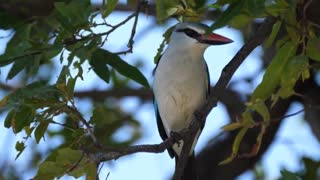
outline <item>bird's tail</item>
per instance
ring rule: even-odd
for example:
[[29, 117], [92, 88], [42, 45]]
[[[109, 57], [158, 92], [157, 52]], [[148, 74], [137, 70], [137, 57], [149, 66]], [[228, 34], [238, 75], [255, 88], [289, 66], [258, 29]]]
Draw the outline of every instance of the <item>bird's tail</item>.
[[[196, 162], [194, 152], [190, 155], [190, 156], [187, 163], [182, 175], [181, 180], [198, 180], [197, 170], [196, 166]], [[178, 161], [177, 163], [178, 159], [179, 158], [175, 158], [176, 160], [176, 167], [178, 163]]]

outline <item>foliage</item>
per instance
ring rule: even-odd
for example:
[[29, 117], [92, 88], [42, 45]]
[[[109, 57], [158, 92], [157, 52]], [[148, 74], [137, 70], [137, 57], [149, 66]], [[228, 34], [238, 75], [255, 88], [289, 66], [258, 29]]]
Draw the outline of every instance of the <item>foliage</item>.
[[[83, 80], [83, 66], [87, 61], [91, 66], [94, 73], [108, 84], [115, 74], [115, 70], [125, 77], [131, 79], [147, 88], [149, 87], [147, 80], [137, 67], [129, 64], [123, 59], [118, 56], [122, 53], [113, 52], [100, 48], [106, 41], [108, 35], [132, 18], [137, 18], [137, 13], [116, 25], [95, 22], [97, 15], [101, 13], [105, 17], [109, 15], [117, 5], [117, 1], [108, 1], [99, 13], [92, 7], [89, 0], [73, 0], [68, 2], [59, 1], [54, 3], [54, 8], [48, 16], [42, 17], [35, 17], [32, 22], [14, 21], [8, 22], [4, 28], [14, 28], [14, 34], [8, 44], [5, 53], [0, 56], [0, 68], [13, 63], [5, 79], [10, 80], [22, 73], [26, 74], [26, 86], [17, 89], [3, 98], [0, 103], [0, 107], [8, 111], [3, 125], [7, 128], [11, 128], [16, 134], [24, 132], [26, 136], [23, 140], [16, 143], [17, 158], [22, 154], [26, 147], [26, 141], [33, 139], [38, 143], [45, 138], [46, 133], [50, 133], [49, 126], [62, 126], [62, 130], [53, 136], [64, 136], [64, 143], [51, 152], [48, 158], [41, 163], [36, 179], [44, 179], [58, 177], [68, 174], [75, 177], [86, 175], [87, 179], [95, 179], [97, 171], [96, 162], [90, 160], [88, 154], [83, 153], [82, 146], [88, 146], [96, 140], [112, 146], [128, 146], [140, 137], [139, 123], [116, 106], [112, 106], [107, 103], [97, 103], [94, 108], [90, 120], [86, 120], [76, 107], [74, 95], [74, 87], [78, 80]], [[65, 64], [61, 69], [60, 73], [54, 83], [37, 79], [40, 67], [60, 60], [60, 64]], [[126, 141], [119, 141], [113, 138], [113, 134], [125, 125], [135, 130]], [[94, 33], [93, 27], [106, 26], [107, 32]], [[85, 135], [92, 127], [95, 139], [90, 139]], [[2, 13], [2, 20], [11, 15]], [[109, 127], [107, 132], [103, 127]], [[77, 70], [76, 75], [72, 75]]]
[[[121, 81], [120, 74], [124, 79], [120, 86], [128, 86], [127, 79], [133, 80], [144, 88], [149, 88], [148, 82], [137, 66], [127, 63], [123, 55], [132, 51], [134, 33], [136, 26], [136, 21], [132, 28], [132, 33], [128, 43], [128, 50], [120, 52], [113, 52], [103, 47], [110, 35], [118, 28], [132, 19], [138, 20], [140, 2], [130, 1], [126, 3], [136, 5], [138, 9], [118, 24], [112, 25], [107, 22], [105, 18], [115, 11], [118, 0], [106, 0], [99, 11], [92, 7], [89, 0], [71, 0], [69, 1], [55, 1], [49, 14], [42, 16], [36, 16], [27, 20], [16, 17], [6, 12], [0, 12], [1, 29], [11, 29], [15, 32], [7, 45], [5, 52], [0, 57], [0, 67], [11, 65], [9, 72], [6, 76], [7, 81], [16, 78], [23, 74], [23, 86], [11, 92], [0, 100], [0, 108], [7, 113], [4, 123], [5, 128], [11, 128], [17, 134], [25, 132], [26, 136], [23, 140], [16, 142], [17, 158], [22, 155], [26, 147], [26, 141], [33, 139], [38, 143], [45, 139], [45, 135], [61, 136], [65, 139], [61, 145], [48, 153], [48, 157], [40, 163], [38, 172], [35, 179], [59, 178], [66, 174], [76, 177], [84, 176], [88, 179], [95, 179], [97, 175], [97, 163], [87, 149], [99, 143], [103, 145], [114, 147], [122, 147], [129, 146], [141, 136], [138, 121], [115, 105], [107, 101], [95, 102], [90, 119], [85, 119], [84, 115], [78, 110], [74, 93], [75, 84], [80, 80], [85, 80], [83, 66], [87, 63], [91, 66], [91, 70], [106, 83]], [[256, 88], [246, 104], [246, 108], [237, 121], [225, 126], [224, 131], [239, 130], [234, 142], [231, 155], [222, 164], [230, 162], [239, 155], [239, 147], [248, 129], [255, 126], [261, 127], [261, 131], [256, 138], [256, 143], [249, 154], [251, 157], [259, 152], [265, 130], [270, 124], [270, 108], [281, 99], [286, 99], [296, 94], [294, 89], [296, 84], [309, 78], [310, 72], [320, 60], [320, 40], [318, 36], [318, 26], [313, 22], [307, 20], [305, 16], [298, 17], [296, 9], [304, 2], [297, 0], [218, 0], [211, 4], [204, 0], [156, 0], [157, 19], [159, 23], [165, 23], [170, 17], [174, 17], [181, 21], [199, 21], [204, 19], [208, 10], [215, 9], [220, 17], [210, 26], [212, 30], [227, 26], [242, 30], [249, 27], [260, 18], [276, 18], [277, 20], [269, 37], [265, 42], [264, 47], [268, 48], [272, 46], [276, 46], [276, 53], [266, 68], [262, 81]], [[61, 64], [60, 73], [54, 81], [44, 80], [40, 77], [40, 68], [52, 65], [53, 62]], [[118, 141], [112, 137], [116, 132], [124, 126], [128, 126], [134, 130], [126, 141]], [[173, 26], [163, 34], [164, 39], [158, 50], [155, 59], [156, 64], [165, 46], [169, 39]], [[318, 163], [305, 159], [305, 164], [307, 171], [303, 176], [316, 177], [314, 168]], [[281, 179], [290, 179], [299, 175], [283, 170]], [[62, 126], [61, 130], [54, 132], [50, 132], [50, 126]], [[102, 32], [95, 32], [95, 27], [103, 27], [108, 30]], [[253, 114], [258, 114], [264, 121], [257, 121], [254, 118]], [[100, 16], [105, 20], [101, 23], [96, 21]]]

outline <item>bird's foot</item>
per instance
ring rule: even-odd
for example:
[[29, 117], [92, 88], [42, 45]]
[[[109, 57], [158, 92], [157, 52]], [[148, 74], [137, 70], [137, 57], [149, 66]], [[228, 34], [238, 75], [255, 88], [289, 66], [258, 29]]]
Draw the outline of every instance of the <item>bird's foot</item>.
[[176, 144], [177, 142], [178, 146], [180, 144], [180, 140], [184, 139], [183, 138], [178, 132], [171, 131], [170, 134], [170, 138], [171, 136]]

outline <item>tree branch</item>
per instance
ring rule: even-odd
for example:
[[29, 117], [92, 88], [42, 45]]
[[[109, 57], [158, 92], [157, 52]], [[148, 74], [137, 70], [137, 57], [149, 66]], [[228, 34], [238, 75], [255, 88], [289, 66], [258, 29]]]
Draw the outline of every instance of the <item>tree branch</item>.
[[[174, 175], [174, 180], [179, 180], [182, 175], [184, 169], [187, 162], [190, 149], [192, 145], [192, 141], [188, 141], [188, 139], [193, 139], [195, 136], [197, 131], [205, 122], [206, 117], [210, 113], [211, 109], [217, 105], [219, 95], [222, 94], [233, 75], [248, 55], [268, 37], [272, 30], [272, 26], [275, 22], [275, 18], [268, 18], [260, 27], [258, 31], [237, 53], [232, 59], [224, 68], [216, 85], [213, 92], [208, 99], [204, 105], [200, 110], [196, 112], [194, 117], [190, 125], [187, 129], [182, 130], [183, 133], [182, 138], [185, 143], [183, 147], [179, 162]], [[188, 131], [188, 134], [183, 132]]]
[[120, 157], [140, 152], [153, 153], [160, 153], [164, 152], [167, 148], [171, 147], [178, 139], [170, 138], [167, 139], [159, 144], [147, 145], [139, 145], [127, 147], [119, 148], [110, 147], [99, 144], [97, 144], [93, 147], [89, 148], [83, 147], [82, 149], [92, 157], [95, 162], [99, 163], [105, 161], [114, 160], [112, 159], [117, 159]]

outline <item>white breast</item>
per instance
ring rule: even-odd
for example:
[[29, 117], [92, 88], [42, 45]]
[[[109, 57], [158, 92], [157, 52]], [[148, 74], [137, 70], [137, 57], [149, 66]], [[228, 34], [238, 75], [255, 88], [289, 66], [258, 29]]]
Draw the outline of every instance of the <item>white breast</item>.
[[164, 127], [168, 136], [169, 136], [171, 131], [178, 131], [188, 126], [192, 118], [193, 113], [199, 108], [206, 99], [207, 87], [207, 78], [205, 62], [203, 59], [202, 54], [196, 57], [191, 52], [182, 54], [177, 52], [166, 52], [161, 59], [155, 73], [154, 82], [154, 94], [158, 104], [158, 109], [163, 122]]

